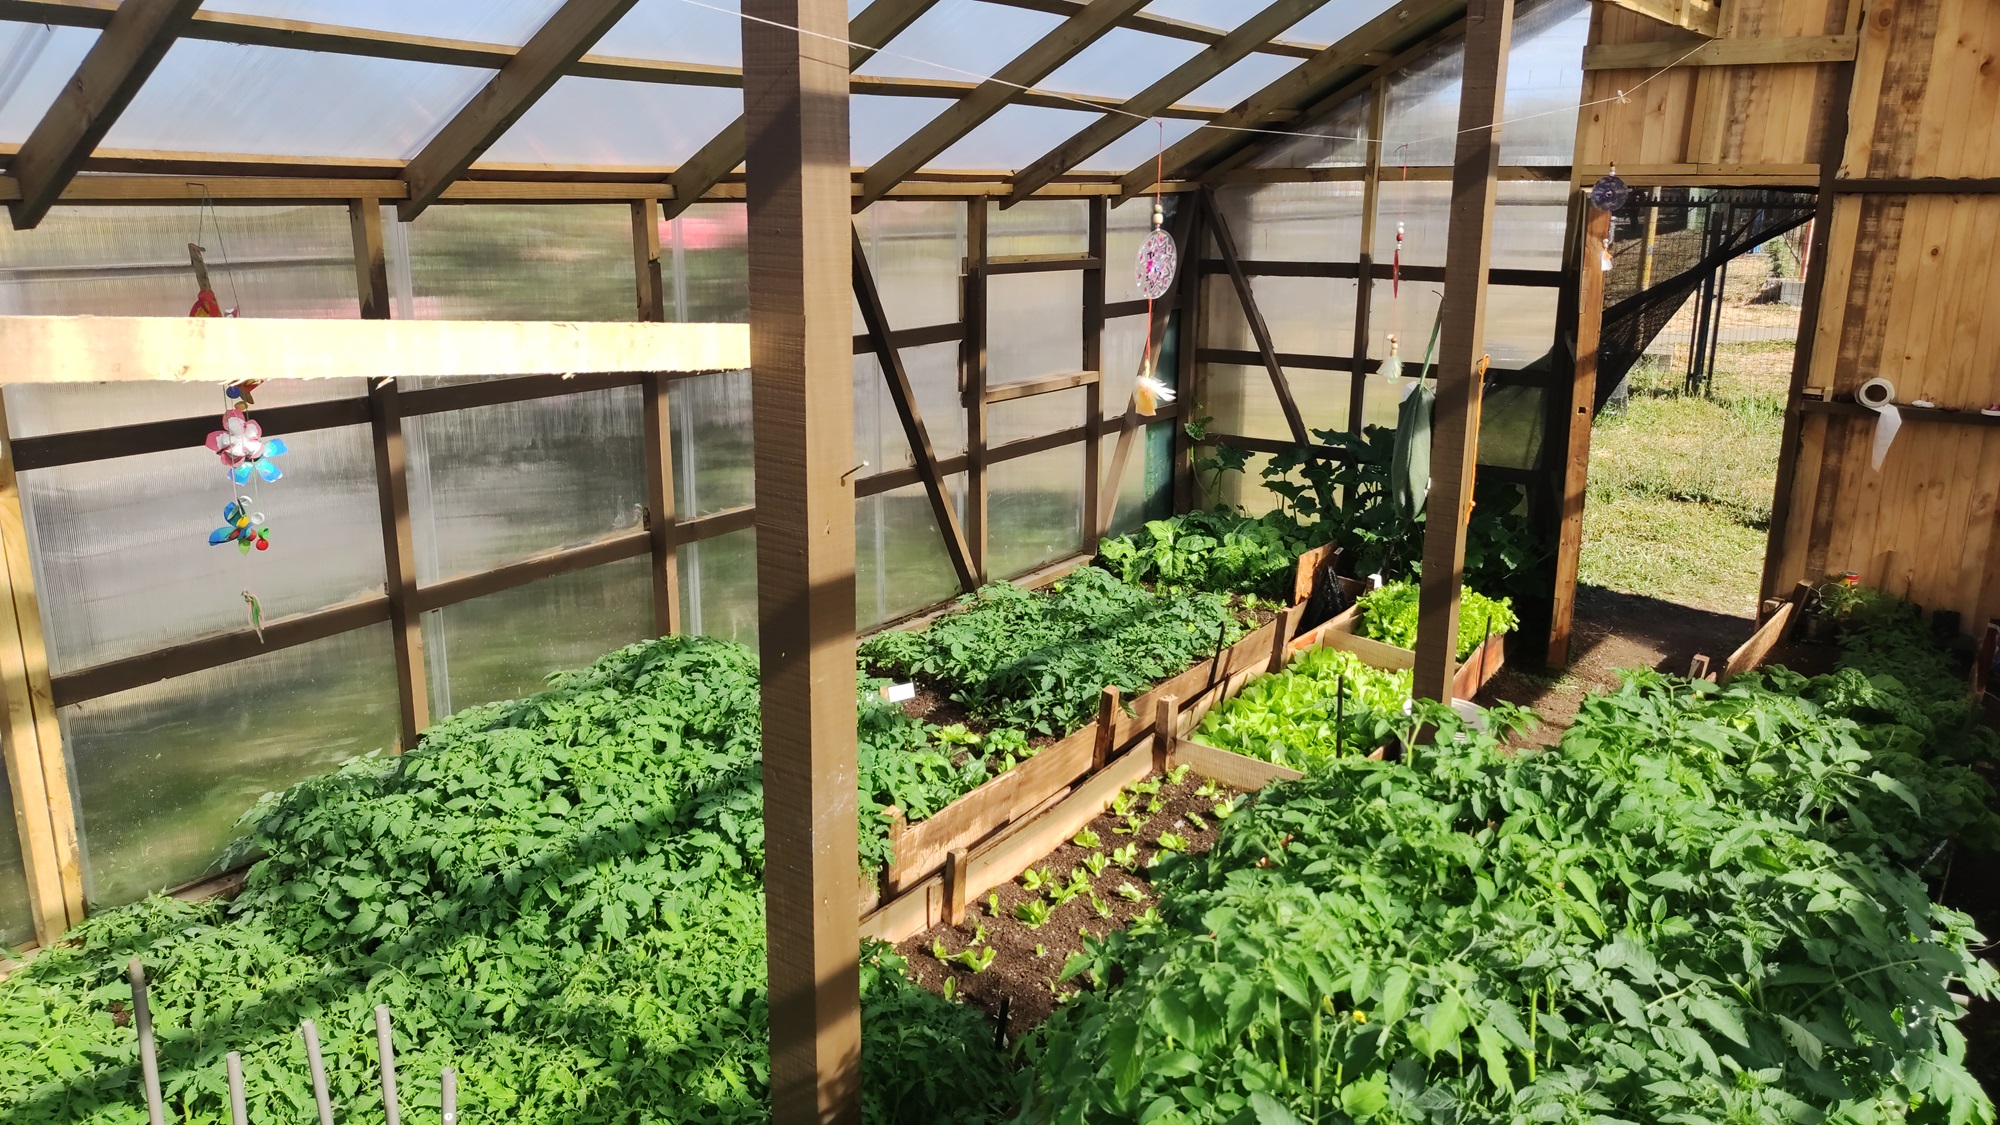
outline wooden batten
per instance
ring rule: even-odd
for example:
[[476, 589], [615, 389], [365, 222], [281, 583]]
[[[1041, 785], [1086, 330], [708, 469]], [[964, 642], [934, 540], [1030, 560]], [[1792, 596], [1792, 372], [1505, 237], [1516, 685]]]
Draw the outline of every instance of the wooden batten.
[[750, 365], [748, 325], [526, 322], [362, 321], [208, 318], [0, 316], [0, 354], [7, 355], [6, 383], [181, 381], [226, 385], [246, 380], [525, 375], [569, 376], [602, 373], [742, 370]]

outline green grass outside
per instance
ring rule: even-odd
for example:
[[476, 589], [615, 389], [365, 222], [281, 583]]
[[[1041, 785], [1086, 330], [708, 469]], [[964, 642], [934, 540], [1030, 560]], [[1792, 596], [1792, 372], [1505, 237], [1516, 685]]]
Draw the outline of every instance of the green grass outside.
[[1594, 431], [1580, 573], [1583, 583], [1733, 613], [1752, 613], [1758, 594], [1783, 422], [1782, 403], [1794, 347], [1789, 341], [1763, 341], [1719, 348], [1714, 398], [1682, 395], [1680, 370], [1634, 372], [1630, 402], [1623, 412], [1601, 415]]

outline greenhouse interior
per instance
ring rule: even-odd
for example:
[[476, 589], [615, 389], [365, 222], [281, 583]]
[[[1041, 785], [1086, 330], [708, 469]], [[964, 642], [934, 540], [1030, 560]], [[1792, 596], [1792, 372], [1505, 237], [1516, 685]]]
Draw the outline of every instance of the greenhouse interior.
[[1963, 0], [0, 0], [0, 697], [0, 751], [0, 1125], [312, 1122], [1402, 1125], [2000, 1122], [2000, 275], [2000, 8]]

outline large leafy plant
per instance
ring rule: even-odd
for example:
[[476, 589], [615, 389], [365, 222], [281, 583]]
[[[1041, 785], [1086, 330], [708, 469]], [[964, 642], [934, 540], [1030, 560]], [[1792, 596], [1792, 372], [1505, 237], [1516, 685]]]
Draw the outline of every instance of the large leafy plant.
[[963, 599], [961, 608], [918, 631], [892, 631], [873, 636], [861, 644], [862, 657], [882, 671], [922, 678], [942, 686], [980, 721], [1048, 735], [1065, 735], [1091, 720], [1103, 686], [1115, 685], [1130, 696], [1176, 674], [1248, 632], [1248, 621], [1227, 596], [1187, 591], [1149, 591], [1127, 584], [1103, 569], [1086, 566], [1040, 593], [1004, 584], [992, 584]]
[[1105, 539], [1100, 545], [1098, 563], [1130, 584], [1150, 583], [1161, 588], [1254, 594], [1268, 599], [1289, 601], [1298, 555], [1324, 541], [1320, 526], [1305, 527], [1280, 510], [1256, 517], [1219, 510], [1191, 512], [1164, 520], [1151, 521], [1129, 535]]
[[[1397, 582], [1369, 592], [1356, 599], [1361, 611], [1360, 628], [1363, 635], [1406, 649], [1415, 649], [1420, 620], [1420, 589], [1415, 582]], [[1456, 658], [1462, 660], [1477, 650], [1489, 637], [1511, 633], [1520, 624], [1509, 598], [1491, 599], [1468, 587], [1461, 590]]]
[[1060, 1012], [1036, 1046], [1027, 1121], [1319, 1123], [1710, 1122], [1992, 1122], [1993, 1106], [1965, 1069], [1956, 990], [1991, 997], [1997, 984], [1968, 917], [1930, 902], [1919, 874], [1944, 841], [1993, 839], [1992, 790], [1969, 770], [1935, 761], [1907, 727], [1856, 720], [1834, 686], [1781, 671], [1718, 688], [1636, 673], [1618, 693], [1590, 699], [1556, 752], [1513, 754], [1432, 705], [1438, 746], [1399, 766], [1343, 760], [1236, 815], [1214, 851], [1162, 872], [1168, 926], [1099, 943], [1071, 966], [1106, 985]]
[[1367, 755], [1382, 745], [1403, 722], [1405, 705], [1411, 700], [1412, 674], [1408, 671], [1385, 671], [1371, 667], [1344, 649], [1309, 649], [1283, 671], [1251, 680], [1238, 695], [1208, 711], [1194, 736], [1201, 742], [1233, 752], [1301, 770], [1317, 766], [1338, 755]]
[[[158, 900], [98, 915], [0, 986], [0, 1121], [45, 1123], [143, 1121], [123, 965], [136, 955], [149, 965], [170, 1119], [209, 1124], [226, 1120], [223, 1055], [239, 1049], [247, 1062], [252, 1120], [309, 1120], [312, 1103], [298, 1020], [318, 1021], [342, 1120], [382, 1120], [372, 1058], [372, 1007], [388, 1003], [396, 1012], [405, 1122], [437, 1122], [435, 1074], [457, 1066], [465, 1118], [529, 1123], [750, 1122], [767, 1120], [762, 802], [756, 659], [739, 645], [678, 636], [623, 649], [523, 700], [471, 708], [439, 724], [405, 757], [363, 759], [269, 799], [251, 815], [253, 844], [266, 853], [233, 906]], [[866, 958], [862, 1082], [869, 1121], [987, 1121], [1010, 1097], [983, 1019], [906, 982], [890, 954]], [[879, 806], [892, 802], [920, 816], [984, 776], [959, 766], [901, 711], [864, 703], [860, 724], [863, 855], [879, 860], [887, 849]]]

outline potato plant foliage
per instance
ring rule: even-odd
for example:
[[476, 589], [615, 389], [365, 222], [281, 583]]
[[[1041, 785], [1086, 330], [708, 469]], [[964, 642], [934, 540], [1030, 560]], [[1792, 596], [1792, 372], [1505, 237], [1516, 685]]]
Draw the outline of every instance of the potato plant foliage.
[[[95, 917], [0, 988], [0, 1121], [19, 1124], [144, 1122], [133, 1033], [111, 1009], [130, 1000], [123, 965], [137, 955], [149, 965], [170, 1120], [203, 1123], [227, 1121], [224, 1053], [243, 1052], [254, 1121], [309, 1121], [313, 1106], [298, 1021], [318, 1021], [342, 1121], [383, 1120], [373, 1063], [372, 1006], [394, 1007], [405, 1122], [436, 1122], [438, 1069], [458, 1066], [464, 1120], [529, 1123], [750, 1122], [768, 1119], [758, 679], [754, 655], [739, 645], [679, 636], [621, 649], [528, 699], [471, 708], [439, 724], [405, 757], [363, 759], [269, 799], [252, 813], [254, 845], [265, 852], [236, 903], [189, 905], [162, 898]], [[906, 981], [886, 950], [864, 957], [864, 1093], [870, 1121], [988, 1121], [1010, 1098], [983, 1019]], [[860, 723], [862, 836], [870, 860], [886, 854], [881, 807], [892, 802], [921, 817], [985, 778], [982, 767], [956, 767], [901, 710], [864, 701]]]
[[[1420, 618], [1420, 589], [1415, 582], [1395, 582], [1364, 594], [1356, 600], [1362, 611], [1360, 626], [1363, 635], [1405, 649], [1415, 649]], [[1487, 637], [1510, 633], [1519, 626], [1510, 598], [1491, 599], [1470, 588], [1461, 590], [1456, 659], [1463, 660], [1477, 650]]]
[[1433, 707], [1440, 738], [1403, 765], [1342, 759], [1236, 814], [1213, 852], [1162, 870], [1167, 927], [1096, 944], [1071, 966], [1117, 986], [1088, 994], [1058, 1015], [1037, 1043], [1027, 1122], [1423, 1123], [1990, 1123], [1994, 1107], [1966, 1071], [1954, 989], [1990, 997], [1998, 984], [1969, 917], [1930, 902], [1922, 875], [1950, 840], [1990, 848], [1997, 838], [1989, 785], [1946, 757], [1993, 753], [1990, 730], [1948, 749], [1934, 741], [1940, 727], [1894, 723], [1910, 695], [1894, 680], [1849, 670], [1811, 681], [1781, 669], [1719, 687], [1634, 672], [1620, 691], [1590, 699], [1556, 751], [1512, 754]]
[[1237, 696], [1209, 711], [1193, 737], [1205, 744], [1305, 771], [1340, 754], [1365, 756], [1384, 743], [1402, 719], [1404, 706], [1412, 697], [1412, 673], [1378, 670], [1367, 665], [1350, 651], [1323, 648], [1306, 651], [1282, 672], [1253, 678]]
[[962, 599], [963, 607], [918, 631], [888, 631], [865, 640], [860, 647], [862, 657], [880, 669], [936, 682], [981, 721], [1048, 735], [1064, 735], [1092, 719], [1103, 686], [1116, 685], [1129, 696], [1178, 673], [1250, 631], [1225, 595], [1179, 591], [1151, 592], [1126, 583], [1102, 569], [1085, 566], [1043, 592], [1031, 592], [1006, 584], [991, 584]]

